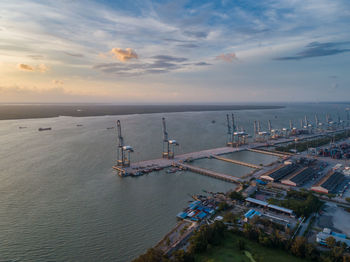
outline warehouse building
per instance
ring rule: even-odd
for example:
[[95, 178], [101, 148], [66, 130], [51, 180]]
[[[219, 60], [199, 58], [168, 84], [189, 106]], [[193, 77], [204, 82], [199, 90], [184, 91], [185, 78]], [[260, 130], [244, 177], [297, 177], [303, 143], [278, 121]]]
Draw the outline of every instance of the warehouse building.
[[316, 237], [316, 241], [320, 244], [325, 245], [327, 245], [326, 240], [327, 242], [327, 238], [332, 237], [338, 242], [345, 243], [349, 248], [350, 246], [350, 241], [345, 234], [341, 234], [330, 231], [332, 230], [325, 227], [323, 231], [318, 233]]
[[281, 213], [285, 215], [294, 216], [294, 214], [293, 210], [282, 207], [275, 205], [267, 203], [267, 202], [252, 198], [249, 197], [245, 199], [248, 203], [255, 206], [259, 206], [265, 209], [273, 211], [277, 213]]
[[293, 186], [301, 186], [312, 179], [315, 175], [315, 172], [313, 168], [309, 167], [305, 167], [300, 170], [290, 175], [281, 181], [281, 183], [286, 185]]
[[272, 182], [276, 182], [289, 175], [299, 168], [298, 167], [296, 164], [292, 163], [291, 164], [283, 165], [266, 173], [259, 178], [264, 179]]
[[310, 189], [316, 192], [328, 194], [329, 193], [336, 193], [338, 187], [344, 182], [345, 178], [345, 177], [342, 173], [338, 172], [332, 172], [329, 174], [323, 179], [318, 183]]

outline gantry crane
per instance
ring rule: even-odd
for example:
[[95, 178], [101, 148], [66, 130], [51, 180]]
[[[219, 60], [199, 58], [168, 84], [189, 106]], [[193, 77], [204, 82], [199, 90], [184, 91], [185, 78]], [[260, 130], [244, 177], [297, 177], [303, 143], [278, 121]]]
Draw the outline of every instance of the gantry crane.
[[121, 125], [120, 120], [117, 120], [117, 125], [118, 141], [117, 160], [117, 166], [124, 167], [129, 167], [130, 165], [130, 153], [133, 152], [133, 148], [130, 146], [126, 146], [124, 145], [124, 141], [121, 130]]
[[229, 118], [229, 114], [226, 115], [227, 123], [227, 146], [232, 146], [233, 144], [233, 135], [234, 129], [232, 133], [231, 130], [230, 122]]
[[166, 130], [166, 124], [164, 116], [162, 119], [163, 129], [163, 149], [162, 156], [163, 158], [167, 158], [169, 159], [174, 158], [174, 154], [175, 146], [177, 146], [180, 144], [175, 140], [168, 139], [168, 134]]

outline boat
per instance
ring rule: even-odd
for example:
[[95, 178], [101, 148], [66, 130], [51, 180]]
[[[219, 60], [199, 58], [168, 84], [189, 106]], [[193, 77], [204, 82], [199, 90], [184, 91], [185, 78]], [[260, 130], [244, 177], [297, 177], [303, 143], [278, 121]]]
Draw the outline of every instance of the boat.
[[19, 129], [24, 129], [28, 127], [25, 126], [19, 126]]
[[45, 131], [52, 130], [52, 128], [50, 127], [46, 127], [48, 128], [39, 128], [38, 131]]
[[175, 173], [180, 170], [177, 168], [171, 168], [166, 171], [166, 172], [170, 174], [171, 173]]
[[211, 123], [213, 123], [213, 124], [217, 122], [214, 120], [212, 120]]
[[113, 127], [107, 127], [106, 129], [108, 130], [113, 129], [115, 128]]
[[78, 124], [75, 126], [79, 127], [84, 126], [82, 124]]

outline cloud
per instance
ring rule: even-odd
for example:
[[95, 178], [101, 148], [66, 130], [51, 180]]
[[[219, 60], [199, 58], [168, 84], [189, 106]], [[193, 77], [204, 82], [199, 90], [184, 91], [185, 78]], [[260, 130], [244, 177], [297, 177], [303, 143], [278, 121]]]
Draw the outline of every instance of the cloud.
[[206, 38], [208, 34], [207, 32], [201, 31], [190, 31], [186, 30], [185, 32], [184, 30], [184, 35], [191, 37], [200, 38]]
[[26, 71], [30, 71], [34, 72], [34, 68], [32, 66], [25, 64], [18, 64], [18, 69]]
[[48, 71], [49, 69], [45, 64], [41, 64], [36, 67], [36, 71], [38, 71], [42, 73], [44, 73]]
[[32, 66], [27, 64], [19, 64], [18, 63], [17, 68], [24, 71], [35, 72], [39, 72], [44, 73], [48, 71], [50, 69], [44, 64], [40, 64], [36, 66]]
[[197, 62], [199, 63], [195, 63], [194, 65], [199, 66], [208, 66], [212, 64], [205, 62]]
[[177, 39], [171, 38], [165, 38], [162, 40], [169, 42], [185, 43], [193, 42], [194, 41], [184, 40]]
[[182, 57], [176, 57], [168, 55], [157, 55], [147, 59], [147, 62], [141, 63], [104, 63], [93, 66], [93, 68], [102, 71], [102, 72], [119, 76], [135, 76], [149, 74], [157, 74], [170, 72], [175, 70], [182, 69], [190, 64], [183, 63], [189, 59]]
[[13, 102], [11, 101], [20, 102], [30, 102], [47, 101], [51, 101], [53, 102], [58, 101], [62, 101], [62, 99], [67, 99], [67, 101], [73, 98], [78, 98], [77, 96], [70, 93], [68, 91], [61, 87], [48, 88], [46, 89], [34, 87], [26, 87], [15, 85], [11, 86], [0, 86], [0, 102]]
[[52, 80], [52, 83], [55, 85], [62, 85], [65, 83], [61, 80]]
[[195, 48], [200, 47], [198, 45], [190, 43], [185, 43], [187, 44], [181, 44], [177, 45], [178, 47], [191, 48]]
[[183, 62], [189, 60], [186, 58], [181, 57], [177, 57], [166, 55], [159, 55], [151, 57], [158, 60], [158, 61], [169, 62]]
[[227, 53], [225, 54], [221, 54], [216, 57], [217, 60], [222, 60], [222, 61], [231, 63], [235, 60], [239, 60], [238, 59], [235, 53]]
[[346, 52], [349, 52], [350, 50], [349, 48], [342, 48], [342, 46], [347, 45], [350, 43], [348, 42], [330, 42], [324, 43], [316, 42], [312, 42], [307, 45], [306, 46], [304, 50], [300, 52], [293, 56], [280, 57], [273, 59], [276, 60], [299, 60], [309, 58], [327, 56], [334, 55]]
[[130, 48], [127, 48], [124, 50], [120, 48], [114, 48], [109, 52], [112, 53], [115, 57], [116, 58], [122, 62], [125, 62], [129, 60], [134, 58], [137, 59], [138, 57], [138, 56], [135, 51]]
[[29, 55], [27, 56], [35, 60], [39, 60], [44, 58], [44, 56], [43, 55], [39, 55], [33, 54], [34, 55]]
[[84, 57], [84, 55], [79, 53], [64, 52], [66, 55], [74, 57]]

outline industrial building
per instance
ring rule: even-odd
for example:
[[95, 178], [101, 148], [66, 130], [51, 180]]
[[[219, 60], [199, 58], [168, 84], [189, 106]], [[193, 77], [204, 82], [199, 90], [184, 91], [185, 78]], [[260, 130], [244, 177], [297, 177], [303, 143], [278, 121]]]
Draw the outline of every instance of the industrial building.
[[300, 170], [290, 175], [281, 181], [281, 183], [286, 185], [293, 186], [298, 187], [296, 186], [301, 186], [312, 179], [315, 175], [315, 172], [313, 168], [309, 167], [305, 167]]
[[330, 237], [333, 237], [337, 242], [341, 242], [346, 244], [349, 248], [350, 246], [350, 240], [348, 239], [347, 238], [345, 234], [341, 234], [333, 232], [328, 228], [324, 228], [323, 231], [318, 233], [316, 237], [316, 240], [319, 244], [326, 245], [326, 239]]
[[215, 213], [215, 209], [211, 206], [206, 205], [204, 202], [198, 200], [191, 203], [185, 211], [179, 213], [177, 216], [180, 219], [186, 219], [197, 222], [198, 221], [202, 220], [202, 219]]
[[299, 168], [298, 167], [298, 166], [293, 163], [289, 164], [284, 164], [266, 173], [259, 178], [264, 179], [272, 182], [276, 182], [289, 175]]
[[294, 216], [294, 214], [293, 210], [282, 207], [275, 205], [267, 203], [267, 202], [252, 198], [249, 197], [245, 199], [245, 201], [252, 205], [259, 206], [272, 211], [284, 214], [291, 216]]
[[316, 192], [328, 194], [329, 193], [336, 193], [336, 191], [339, 185], [340, 185], [344, 182], [345, 178], [345, 177], [342, 173], [338, 172], [331, 172], [323, 179], [318, 183], [315, 185], [310, 189]]
[[260, 212], [253, 209], [250, 209], [249, 211], [245, 213], [244, 217], [244, 221], [247, 222], [251, 219], [255, 217], [255, 216], [259, 216], [260, 218], [261, 214]]

